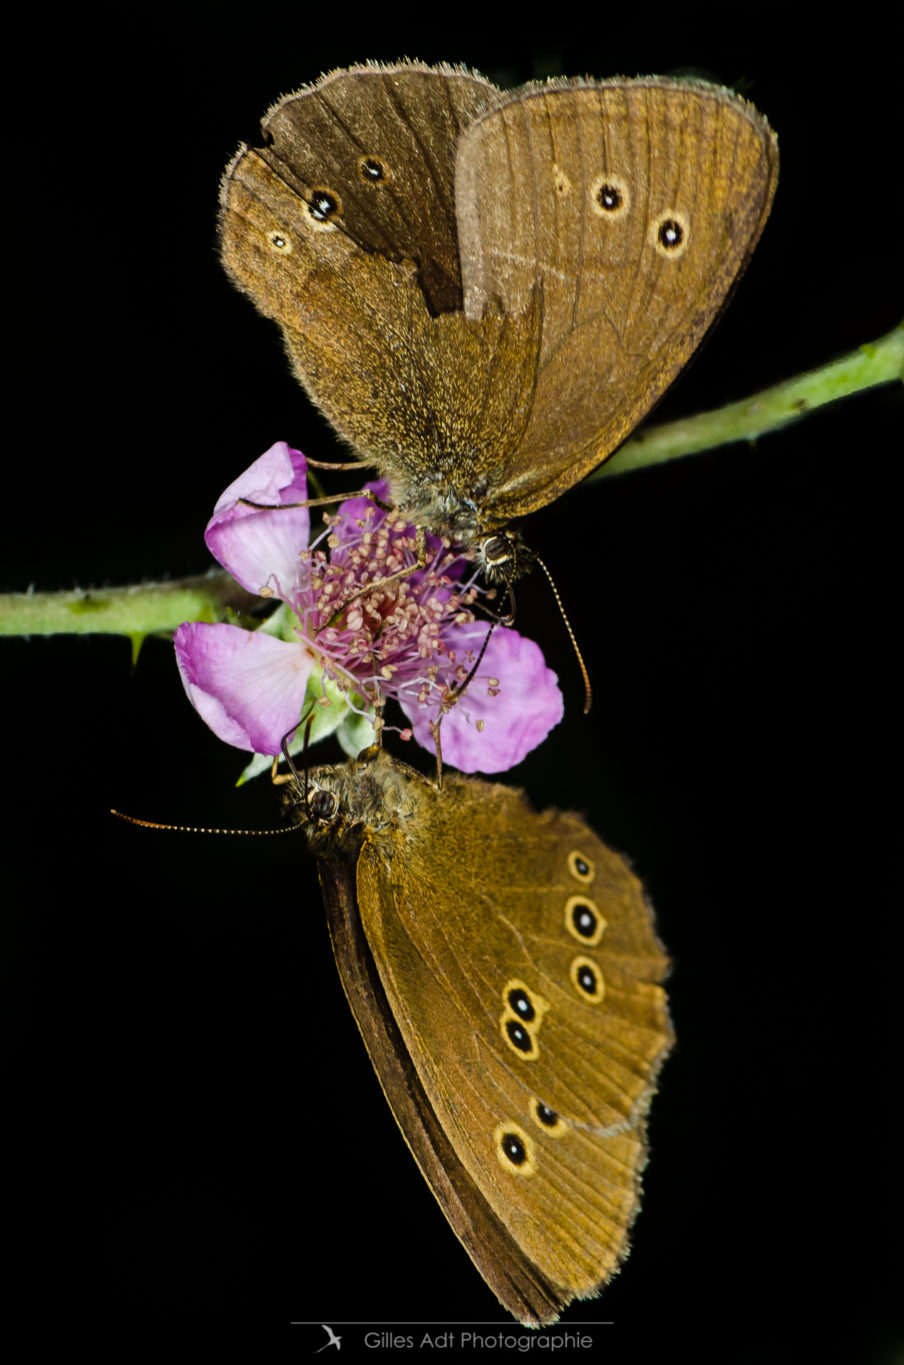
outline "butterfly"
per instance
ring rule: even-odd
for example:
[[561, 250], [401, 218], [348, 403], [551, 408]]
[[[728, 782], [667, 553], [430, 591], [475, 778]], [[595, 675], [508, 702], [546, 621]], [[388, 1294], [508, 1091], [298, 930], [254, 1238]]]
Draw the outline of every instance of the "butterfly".
[[560, 80], [504, 92], [465, 68], [404, 63], [341, 69], [274, 104], [263, 121], [261, 147], [240, 146], [221, 183], [220, 241], [223, 265], [263, 314], [279, 322], [295, 375], [340, 435], [389, 482], [391, 500], [409, 522], [474, 548], [487, 574], [512, 581], [532, 560], [514, 522], [563, 494], [615, 450], [661, 397], [717, 318], [760, 236], [777, 185], [777, 142], [763, 117], [749, 104], [721, 87], [680, 79]]
[[658, 1070], [671, 1046], [672, 1034], [662, 982], [668, 966], [643, 889], [623, 858], [605, 846], [579, 816], [550, 810], [537, 814], [518, 790], [448, 773], [442, 789], [377, 748], [344, 765], [316, 768], [287, 788], [291, 817], [303, 826], [316, 857], [335, 955], [343, 986], [393, 1114], [433, 1193], [481, 1274], [507, 1310], [526, 1325], [551, 1324], [571, 1300], [596, 1294], [626, 1254], [646, 1157], [645, 1121]]

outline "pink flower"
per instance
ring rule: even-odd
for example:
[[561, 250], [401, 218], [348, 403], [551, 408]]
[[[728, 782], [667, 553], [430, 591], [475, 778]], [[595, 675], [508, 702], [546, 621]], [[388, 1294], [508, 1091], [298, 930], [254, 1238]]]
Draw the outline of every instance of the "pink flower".
[[[500, 625], [492, 633], [476, 673], [460, 698], [453, 692], [468, 676], [487, 638], [488, 624], [469, 610], [478, 597], [467, 558], [428, 534], [426, 568], [384, 582], [416, 561], [414, 529], [364, 496], [344, 502], [322, 535], [309, 547], [310, 510], [291, 505], [307, 498], [304, 456], [277, 442], [222, 494], [206, 532], [206, 544], [217, 559], [249, 593], [279, 597], [285, 608], [262, 629], [251, 631], [227, 624], [185, 623], [175, 633], [177, 661], [189, 699], [216, 734], [235, 747], [271, 756], [314, 699], [372, 717], [375, 703], [395, 698], [412, 725], [403, 734], [434, 750], [430, 725], [442, 714], [441, 740], [444, 760], [467, 772], [503, 771], [522, 760], [562, 717], [563, 705], [555, 674], [546, 665], [537, 644]], [[272, 506], [271, 510], [246, 506], [240, 499]], [[271, 633], [282, 620], [285, 639]], [[377, 497], [386, 492], [379, 483], [372, 486]]]

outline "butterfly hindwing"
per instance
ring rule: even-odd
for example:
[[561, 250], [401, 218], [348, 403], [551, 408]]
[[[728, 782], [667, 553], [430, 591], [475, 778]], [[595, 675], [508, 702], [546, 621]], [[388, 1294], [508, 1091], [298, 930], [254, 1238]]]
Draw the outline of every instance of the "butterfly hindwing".
[[490, 299], [501, 299], [507, 312], [518, 313], [540, 279], [544, 298], [542, 347], [530, 423], [493, 495], [498, 514], [517, 517], [557, 497], [613, 451], [662, 395], [715, 321], [759, 238], [775, 189], [778, 158], [774, 136], [754, 107], [715, 85], [651, 79], [608, 83], [566, 82], [521, 92], [474, 120], [462, 137], [457, 154], [456, 191], [467, 316], [479, 317]]
[[[656, 1072], [672, 1038], [660, 981], [666, 964], [639, 884], [624, 864], [575, 817], [533, 813], [519, 793], [473, 780], [449, 779], [440, 795], [427, 783], [416, 784], [416, 816], [368, 834], [357, 866], [357, 896], [362, 925], [393, 1019], [431, 1111], [455, 1152], [460, 1178], [475, 1189], [518, 1248], [515, 1264], [526, 1262], [554, 1287], [557, 1306], [596, 1291], [622, 1258], [639, 1199], [639, 1177], [646, 1158], [644, 1119]], [[567, 928], [578, 902], [589, 912], [602, 901], [607, 923], [592, 943]], [[470, 1252], [488, 1281], [494, 1271], [480, 1245]], [[578, 972], [595, 971], [593, 992], [580, 991]], [[570, 870], [576, 860], [591, 869], [589, 883]]]

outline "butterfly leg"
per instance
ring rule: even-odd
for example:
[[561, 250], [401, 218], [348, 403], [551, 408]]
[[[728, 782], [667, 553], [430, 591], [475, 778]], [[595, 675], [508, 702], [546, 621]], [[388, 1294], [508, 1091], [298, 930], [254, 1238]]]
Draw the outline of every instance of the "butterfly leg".
[[380, 694], [373, 702], [374, 710], [374, 714], [372, 722], [374, 733], [374, 740], [367, 752], [371, 750], [377, 751], [382, 748], [382, 736], [384, 725], [383, 713], [384, 709], [384, 700]]
[[351, 469], [373, 468], [372, 463], [366, 460], [356, 461], [326, 462], [318, 461], [306, 456], [306, 465], [310, 468], [315, 468], [323, 470], [338, 470], [345, 471]]
[[436, 721], [431, 722], [429, 727], [435, 743], [436, 769], [436, 786], [437, 790], [442, 791], [442, 785], [443, 773], [440, 732], [443, 714], [442, 711]]
[[[422, 570], [426, 564], [426, 533], [424, 527], [416, 526], [415, 550], [416, 558], [414, 563], [392, 574], [377, 580], [363, 587], [343, 602], [336, 610], [335, 615], [344, 610], [359, 597], [381, 589], [406, 577], [418, 570]], [[244, 498], [238, 499], [239, 504], [259, 510], [283, 510], [291, 508], [322, 506], [359, 497], [367, 498], [384, 511], [393, 511], [393, 505], [385, 502], [369, 489], [364, 489], [339, 496], [326, 496], [289, 503], [279, 504], [263, 504]]]
[[239, 504], [258, 510], [283, 510], [302, 507], [314, 507], [333, 504], [359, 497], [364, 497], [373, 502], [383, 510], [392, 510], [392, 504], [388, 504], [369, 489], [363, 489], [358, 491], [339, 495], [325, 496], [288, 503], [276, 504], [264, 504], [242, 497], [237, 500]]
[[443, 700], [438, 718], [430, 724], [430, 731], [434, 739], [437, 766], [436, 787], [441, 791], [443, 773], [440, 732], [443, 718], [451, 708], [463, 695], [476, 674], [484, 657], [491, 636], [498, 622], [493, 620], [489, 625], [487, 633], [475, 662], [463, 682], [453, 687]]
[[272, 785], [281, 785], [298, 782], [297, 774], [293, 771], [284, 773], [279, 773], [278, 768], [281, 754], [274, 755], [271, 767], [271, 781]]
[[[361, 597], [383, 589], [407, 577], [426, 566], [426, 533], [423, 527], [417, 526], [416, 530], [415, 549], [415, 562], [396, 572], [367, 584], [345, 599], [333, 610], [330, 619], [321, 626], [321, 630], [334, 622], [335, 618], [347, 609], [349, 605]], [[366, 489], [362, 496], [371, 496]]]

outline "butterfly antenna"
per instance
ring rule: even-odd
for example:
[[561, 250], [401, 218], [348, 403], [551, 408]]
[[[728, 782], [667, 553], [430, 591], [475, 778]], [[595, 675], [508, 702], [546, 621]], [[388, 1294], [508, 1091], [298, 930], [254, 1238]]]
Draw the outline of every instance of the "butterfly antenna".
[[[282, 826], [270, 829], [258, 830], [185, 826], [144, 820], [125, 814], [111, 807], [111, 814], [124, 821], [140, 827], [196, 834], [205, 834], [255, 836], [267, 836], [288, 833], [298, 826]], [[298, 725], [294, 726], [281, 739], [281, 750], [291, 771], [291, 775], [282, 777], [277, 776], [278, 755], [274, 757], [271, 778], [276, 784], [292, 780], [292, 776], [301, 783], [301, 778], [288, 751], [288, 741], [303, 722], [299, 721]], [[313, 712], [307, 722], [305, 734], [304, 752], [306, 755], [308, 738], [314, 717]], [[307, 771], [305, 766], [305, 800], [307, 801], [306, 787]]]
[[245, 829], [200, 827], [188, 826], [149, 821], [132, 816], [111, 808], [110, 813], [122, 821], [144, 828], [194, 834], [256, 836], [260, 837], [277, 835], [294, 832], [299, 826], [282, 826], [270, 829]]
[[535, 556], [535, 560], [540, 566], [548, 580], [573, 647], [583, 678], [585, 686], [585, 694], [584, 715], [588, 714], [592, 704], [592, 690], [588, 672], [575, 636], [556, 585], [548, 568], [544, 562], [539, 556]]
[[[271, 784], [282, 785], [294, 781], [302, 788], [305, 811], [310, 814], [308, 803], [308, 771], [307, 756], [310, 732], [314, 721], [313, 709], [306, 721], [303, 719], [285, 733], [280, 742], [280, 751], [289, 769], [287, 774], [278, 774], [279, 754], [275, 755], [271, 769]], [[289, 751], [288, 743], [303, 723], [305, 727], [302, 754], [302, 772], [298, 769]]]

